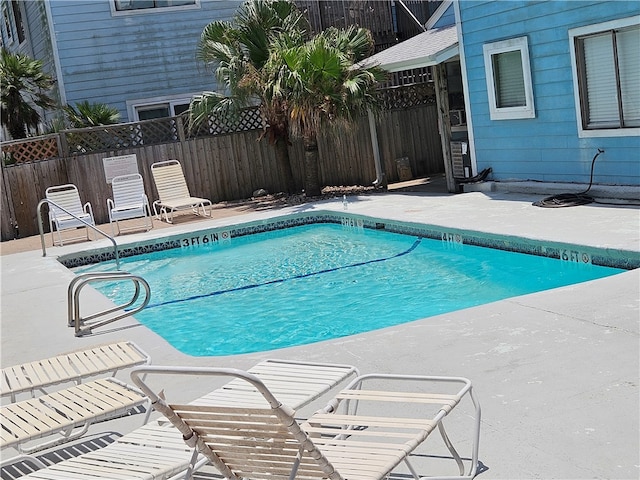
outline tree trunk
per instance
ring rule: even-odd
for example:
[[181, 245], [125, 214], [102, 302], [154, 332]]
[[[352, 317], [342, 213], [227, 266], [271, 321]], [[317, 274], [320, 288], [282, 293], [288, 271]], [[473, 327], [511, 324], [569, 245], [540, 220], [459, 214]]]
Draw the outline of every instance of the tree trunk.
[[308, 197], [319, 196], [321, 192], [319, 176], [318, 155], [318, 149], [317, 138], [314, 134], [313, 136], [305, 136], [303, 140], [304, 145], [305, 175], [305, 195]]
[[12, 122], [7, 125], [7, 130], [8, 130], [12, 140], [15, 140], [27, 138], [27, 132], [24, 123], [22, 123], [18, 120]]
[[276, 159], [283, 177], [285, 193], [291, 194], [295, 192], [296, 188], [291, 166], [289, 155], [288, 144], [286, 140], [280, 139], [276, 141], [274, 146]]
[[280, 173], [283, 175], [283, 180], [285, 192], [290, 194], [296, 192], [296, 186], [292, 171], [291, 163], [289, 153], [289, 129], [288, 118], [282, 109], [264, 109], [260, 112], [266, 120], [268, 125], [261, 139], [266, 136], [270, 145], [274, 147], [276, 161], [279, 166]]

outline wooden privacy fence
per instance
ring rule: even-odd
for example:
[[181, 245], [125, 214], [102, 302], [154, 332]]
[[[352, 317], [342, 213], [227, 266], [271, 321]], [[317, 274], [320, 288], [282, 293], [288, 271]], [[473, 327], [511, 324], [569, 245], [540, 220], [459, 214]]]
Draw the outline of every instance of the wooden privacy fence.
[[[106, 199], [112, 197], [111, 186], [107, 184], [103, 163], [105, 157], [136, 154], [139, 173], [143, 176], [147, 194], [152, 203], [157, 197], [150, 170], [151, 163], [174, 158], [182, 163], [192, 195], [211, 199], [213, 203], [248, 198], [256, 189], [263, 188], [270, 192], [282, 191], [284, 186], [273, 148], [265, 141], [258, 141], [262, 132], [260, 118], [249, 111], [246, 120], [233, 128], [210, 123], [191, 135], [185, 131], [181, 117], [62, 132], [57, 139], [45, 138], [48, 158], [42, 160], [34, 151], [33, 145], [25, 147], [19, 142], [9, 142], [2, 145], [3, 157], [20, 150], [21, 158], [15, 163], [1, 166], [1, 225], [2, 241], [38, 234], [36, 207], [49, 186], [71, 183], [78, 187], [82, 201], [91, 202], [97, 223], [108, 223]], [[407, 156], [415, 177], [444, 172], [442, 152], [437, 125], [437, 112], [432, 91], [424, 85], [420, 88], [392, 90], [387, 97], [390, 107], [378, 118], [377, 127], [379, 148], [388, 182], [397, 181], [396, 159]], [[319, 141], [321, 185], [370, 185], [376, 177], [368, 120], [363, 119], [346, 133], [324, 132]], [[304, 176], [303, 150], [301, 141], [295, 141], [288, 150], [297, 187], [302, 188]], [[47, 229], [46, 205], [42, 210]], [[27, 155], [39, 160], [24, 161]]]

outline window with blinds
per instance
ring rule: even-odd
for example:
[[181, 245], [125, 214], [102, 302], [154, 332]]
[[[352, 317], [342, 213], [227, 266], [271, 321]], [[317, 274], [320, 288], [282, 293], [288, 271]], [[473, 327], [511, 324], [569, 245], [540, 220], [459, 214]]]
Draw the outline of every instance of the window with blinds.
[[617, 131], [614, 135], [637, 135], [640, 127], [640, 26], [636, 17], [570, 30], [569, 34], [573, 47], [572, 55], [574, 82], [576, 89], [576, 108], [581, 136], [600, 136]]
[[583, 127], [587, 129], [636, 127], [640, 126], [640, 26], [612, 31], [576, 38], [576, 46], [579, 52], [578, 60], [582, 87], [580, 93], [584, 98]]
[[523, 71], [521, 67], [522, 63], [520, 51], [513, 51], [492, 55], [492, 60], [494, 72], [494, 80], [496, 91], [496, 103], [498, 108], [526, 106], [526, 100]]
[[490, 115], [493, 120], [528, 118], [535, 118], [535, 113], [529, 61], [527, 36], [483, 45]]

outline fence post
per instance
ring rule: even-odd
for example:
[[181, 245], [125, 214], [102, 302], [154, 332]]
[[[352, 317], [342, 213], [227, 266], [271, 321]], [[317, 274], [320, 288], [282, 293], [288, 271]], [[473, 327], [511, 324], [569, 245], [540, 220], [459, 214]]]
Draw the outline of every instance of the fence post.
[[66, 133], [65, 131], [57, 133], [58, 153], [60, 158], [66, 158], [69, 156], [68, 143], [66, 137]]
[[184, 128], [183, 117], [180, 115], [175, 117], [176, 121], [177, 132], [178, 134], [179, 142], [183, 143], [186, 142], [185, 132]]
[[2, 182], [2, 188], [0, 204], [8, 210], [8, 218], [3, 208], [0, 208], [0, 212], [2, 212], [2, 240], [8, 240], [17, 238], [19, 234], [18, 225], [16, 220], [15, 209], [13, 202], [13, 197], [8, 179], [5, 173], [6, 170], [3, 159], [0, 159], [0, 175]]

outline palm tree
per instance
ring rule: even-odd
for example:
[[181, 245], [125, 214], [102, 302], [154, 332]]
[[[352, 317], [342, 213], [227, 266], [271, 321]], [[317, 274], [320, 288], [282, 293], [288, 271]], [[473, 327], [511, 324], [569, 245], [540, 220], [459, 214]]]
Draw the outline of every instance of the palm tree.
[[305, 169], [305, 195], [314, 196], [321, 194], [318, 166], [318, 134], [325, 128], [342, 127], [352, 125], [354, 120], [370, 111], [379, 111], [376, 84], [385, 78], [385, 72], [377, 66], [363, 66], [356, 63], [372, 55], [374, 43], [371, 33], [366, 29], [354, 27], [343, 29], [329, 28], [301, 46], [294, 47], [281, 52], [287, 68], [282, 70], [281, 84], [285, 85], [278, 90], [286, 96], [292, 134], [302, 136], [304, 147]]
[[117, 124], [120, 119], [120, 114], [117, 108], [101, 103], [90, 103], [87, 101], [77, 103], [75, 108], [70, 105], [66, 105], [63, 109], [68, 120], [73, 128], [93, 127], [95, 126]]
[[206, 26], [199, 42], [198, 57], [207, 64], [213, 66], [219, 83], [225, 89], [225, 93], [206, 92], [193, 98], [190, 107], [191, 125], [198, 125], [212, 114], [227, 118], [238, 114], [243, 108], [258, 105], [266, 125], [263, 134], [276, 149], [276, 158], [283, 174], [287, 192], [291, 193], [296, 189], [288, 153], [289, 135], [287, 97], [277, 90], [279, 86], [275, 81], [279, 73], [279, 63], [273, 60], [273, 45], [278, 44], [282, 48], [290, 48], [305, 42], [309, 24], [291, 0], [248, 0], [240, 8], [232, 21], [215, 21]]
[[40, 113], [33, 106], [45, 109], [53, 108], [55, 104], [54, 100], [45, 93], [50, 90], [54, 83], [53, 77], [43, 72], [41, 61], [35, 60], [23, 54], [12, 54], [3, 47], [0, 56], [0, 115], [2, 122], [13, 139], [25, 138], [29, 129], [33, 128], [37, 129], [41, 119]]

